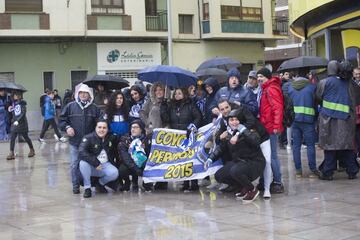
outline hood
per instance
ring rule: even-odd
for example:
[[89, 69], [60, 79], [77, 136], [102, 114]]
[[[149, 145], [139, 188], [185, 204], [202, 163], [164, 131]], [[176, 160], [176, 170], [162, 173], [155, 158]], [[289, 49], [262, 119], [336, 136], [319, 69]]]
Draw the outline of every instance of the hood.
[[310, 84], [310, 81], [307, 79], [303, 77], [299, 77], [297, 78], [293, 81], [291, 83], [292, 87], [296, 90], [300, 90], [302, 89], [309, 84]]
[[281, 79], [278, 77], [273, 77], [266, 82], [262, 84], [262, 89], [264, 89], [273, 84], [278, 85], [280, 88], [281, 86]]
[[[160, 86], [164, 87], [164, 85], [158, 82], [156, 83], [155, 83], [151, 86], [150, 91], [150, 98], [153, 103], [157, 102], [156, 101], [155, 93], [155, 89], [159, 86]], [[165, 87], [165, 95], [164, 98], [169, 99], [170, 99], [171, 95], [171, 90], [167, 87]]]
[[[88, 86], [88, 85], [81, 83], [75, 87], [75, 93], [74, 98], [75, 96], [75, 101], [81, 106], [79, 107], [85, 108], [91, 104], [93, 102], [94, 98], [93, 89]], [[90, 101], [84, 106], [83, 107], [79, 100], [78, 95], [80, 91], [83, 92], [88, 92], [90, 96]]]
[[215, 94], [220, 88], [220, 85], [217, 80], [217, 79], [213, 77], [209, 77], [211, 78], [208, 78], [204, 81], [203, 86], [204, 90], [205, 88], [205, 86], [208, 85], [212, 87], [213, 89], [213, 93], [211, 94]]

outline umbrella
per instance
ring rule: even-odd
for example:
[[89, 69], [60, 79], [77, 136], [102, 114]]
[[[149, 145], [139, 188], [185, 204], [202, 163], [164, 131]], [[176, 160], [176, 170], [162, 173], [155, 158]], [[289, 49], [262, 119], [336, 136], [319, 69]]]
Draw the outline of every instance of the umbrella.
[[129, 85], [129, 82], [121, 77], [120, 76], [108, 75], [95, 75], [91, 77], [90, 77], [82, 82], [90, 87], [95, 88], [99, 85], [103, 85], [105, 89], [119, 89], [130, 86]]
[[225, 82], [227, 79], [227, 73], [225, 70], [217, 68], [208, 68], [206, 69], [202, 69], [198, 70], [195, 74], [200, 78], [205, 80], [206, 79], [210, 77], [213, 77], [217, 79], [219, 83], [220, 82]]
[[227, 71], [228, 70], [232, 68], [241, 66], [241, 63], [238, 61], [228, 57], [216, 57], [205, 61], [198, 67], [196, 71], [201, 70], [199, 69], [214, 68], [219, 68]]
[[138, 79], [152, 83], [156, 82], [160, 82], [167, 86], [178, 88], [179, 87], [186, 87], [192, 85], [196, 85], [197, 76], [191, 72], [175, 66], [161, 65], [158, 65], [149, 67], [143, 69], [138, 72]]
[[286, 70], [296, 69], [301, 68], [305, 68], [314, 69], [326, 67], [329, 61], [325, 59], [320, 57], [308, 56], [302, 56], [292, 59], [288, 60], [282, 63], [278, 69], [277, 70], [278, 72], [282, 72]]
[[25, 92], [27, 91], [22, 85], [18, 84], [17, 84], [13, 82], [0, 81], [0, 89], [14, 90], [15, 91]]

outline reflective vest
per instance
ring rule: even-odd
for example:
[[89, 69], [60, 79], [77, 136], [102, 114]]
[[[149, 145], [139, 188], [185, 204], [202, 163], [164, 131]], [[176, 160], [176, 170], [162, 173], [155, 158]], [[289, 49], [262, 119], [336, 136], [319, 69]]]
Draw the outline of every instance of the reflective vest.
[[348, 90], [349, 88], [349, 82], [334, 76], [330, 76], [326, 80], [325, 86], [323, 94], [323, 100], [322, 107], [320, 112], [325, 115], [334, 118], [346, 120], [349, 116], [350, 110], [350, 106], [351, 102]]
[[294, 107], [295, 117], [294, 121], [297, 122], [314, 123], [315, 119], [314, 96], [316, 88], [314, 85], [309, 83], [305, 87], [299, 90], [294, 89], [291, 84], [289, 84], [288, 91], [288, 93], [293, 102]]

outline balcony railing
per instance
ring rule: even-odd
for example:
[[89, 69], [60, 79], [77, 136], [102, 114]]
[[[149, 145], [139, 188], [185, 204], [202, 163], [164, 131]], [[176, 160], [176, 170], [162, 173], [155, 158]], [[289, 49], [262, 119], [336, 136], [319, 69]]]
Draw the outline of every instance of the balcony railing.
[[273, 34], [276, 35], [289, 35], [289, 21], [288, 17], [283, 17], [275, 16], [277, 17], [273, 17], [272, 23], [273, 27]]
[[236, 20], [221, 20], [221, 25], [223, 34], [224, 33], [264, 33], [264, 22], [260, 21]]
[[161, 11], [158, 11], [156, 16], [146, 16], [146, 30], [149, 31], [166, 31], [168, 30], [167, 21], [167, 11], [165, 10]]

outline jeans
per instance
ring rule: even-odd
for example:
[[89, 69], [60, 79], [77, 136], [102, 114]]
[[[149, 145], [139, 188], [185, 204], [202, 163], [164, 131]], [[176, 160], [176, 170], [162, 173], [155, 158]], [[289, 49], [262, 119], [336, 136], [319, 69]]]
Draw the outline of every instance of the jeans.
[[70, 144], [70, 169], [72, 181], [73, 188], [79, 188], [80, 184], [81, 176], [79, 168], [79, 162], [78, 155], [79, 151], [78, 147]]
[[84, 183], [84, 188], [91, 188], [91, 176], [98, 177], [100, 177], [99, 182], [102, 186], [108, 183], [117, 179], [119, 175], [118, 169], [109, 162], [104, 162], [106, 163], [101, 164], [102, 168], [101, 170], [98, 170], [87, 162], [82, 160], [81, 160], [79, 165], [80, 171], [82, 175]]
[[300, 170], [302, 169], [301, 162], [301, 146], [304, 139], [304, 141], [307, 147], [307, 152], [308, 164], [311, 171], [315, 171], [316, 169], [316, 162], [315, 139], [315, 134], [316, 136], [315, 129], [315, 125], [310, 123], [308, 123], [294, 122], [292, 126], [293, 146], [293, 157], [295, 165], [296, 170]]
[[271, 180], [272, 175], [271, 162], [271, 147], [270, 140], [267, 140], [260, 144], [260, 146], [261, 150], [265, 158], [266, 162], [265, 168], [263, 173], [264, 183], [264, 188], [266, 191], [270, 191], [270, 186], [272, 179]]
[[274, 182], [279, 183], [281, 183], [281, 168], [279, 159], [277, 154], [278, 136], [277, 134], [270, 134], [271, 153], [271, 165], [273, 173]]

